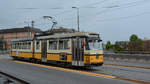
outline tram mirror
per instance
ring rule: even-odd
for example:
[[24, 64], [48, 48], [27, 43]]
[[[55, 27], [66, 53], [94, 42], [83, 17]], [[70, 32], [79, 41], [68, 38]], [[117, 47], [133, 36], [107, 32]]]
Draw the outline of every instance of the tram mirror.
[[99, 39], [98, 42], [101, 42], [103, 40]]

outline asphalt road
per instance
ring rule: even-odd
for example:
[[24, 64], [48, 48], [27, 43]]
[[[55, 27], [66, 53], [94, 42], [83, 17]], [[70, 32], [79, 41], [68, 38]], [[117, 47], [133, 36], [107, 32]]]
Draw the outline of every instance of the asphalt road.
[[[31, 83], [32, 84], [136, 84], [135, 82], [120, 80], [118, 79], [106, 78], [102, 76], [95, 76], [81, 73], [71, 72], [73, 71], [60, 70], [52, 68], [49, 68], [38, 66], [28, 64], [18, 63], [13, 61], [7, 56], [0, 56], [0, 71], [2, 71], [10, 74], [17, 77], [25, 80]], [[127, 67], [112, 66], [104, 65], [105, 66], [95, 68], [87, 72], [102, 74], [108, 74], [108, 75], [117, 77], [131, 79], [143, 81], [150, 82], [150, 70], [148, 69], [137, 68]], [[111, 63], [110, 61], [109, 63]]]

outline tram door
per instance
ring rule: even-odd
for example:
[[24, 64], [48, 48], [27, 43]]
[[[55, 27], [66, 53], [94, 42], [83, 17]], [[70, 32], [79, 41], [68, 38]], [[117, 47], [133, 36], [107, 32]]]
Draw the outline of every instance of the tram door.
[[46, 62], [47, 60], [47, 41], [46, 40], [42, 40], [42, 62]]
[[75, 38], [77, 39], [73, 39], [72, 42], [72, 65], [75, 66], [84, 66], [84, 47], [82, 46], [83, 42], [83, 40], [79, 38]]

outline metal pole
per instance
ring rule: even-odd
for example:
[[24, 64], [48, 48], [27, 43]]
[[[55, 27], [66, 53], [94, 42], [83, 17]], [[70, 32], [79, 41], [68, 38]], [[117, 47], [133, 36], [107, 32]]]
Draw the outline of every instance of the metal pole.
[[32, 19], [31, 24], [32, 26], [31, 29], [30, 33], [31, 31], [30, 35], [31, 33], [30, 37], [32, 38], [32, 32], [34, 31], [32, 31], [34, 27], [34, 23], [35, 23]]
[[80, 32], [80, 26], [79, 22], [80, 24], [79, 19], [79, 8], [77, 7], [73, 7], [71, 8], [76, 8], [77, 10], [77, 24], [78, 32]]
[[80, 31], [79, 24], [80, 26], [79, 21], [79, 8], [77, 8], [77, 20], [78, 28], [78, 32], [80, 32]]

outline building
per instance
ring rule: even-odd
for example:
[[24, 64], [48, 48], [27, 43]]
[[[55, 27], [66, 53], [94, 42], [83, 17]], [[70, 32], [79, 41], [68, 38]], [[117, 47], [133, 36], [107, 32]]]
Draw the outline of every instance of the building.
[[22, 38], [34, 37], [35, 33], [39, 33], [43, 32], [39, 29], [30, 27], [26, 27], [22, 28], [18, 28], [4, 29], [0, 30], [0, 38], [1, 38], [6, 42], [6, 46], [4, 46], [8, 49], [12, 48], [11, 47], [11, 43], [10, 45], [11, 41], [11, 40], [15, 39]]
[[5, 48], [5, 42], [1, 37], [0, 39], [0, 50], [4, 50]]

